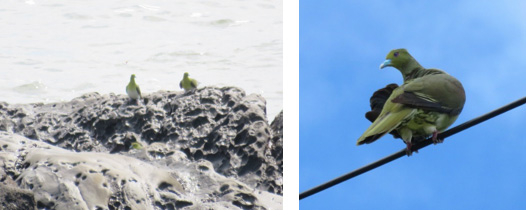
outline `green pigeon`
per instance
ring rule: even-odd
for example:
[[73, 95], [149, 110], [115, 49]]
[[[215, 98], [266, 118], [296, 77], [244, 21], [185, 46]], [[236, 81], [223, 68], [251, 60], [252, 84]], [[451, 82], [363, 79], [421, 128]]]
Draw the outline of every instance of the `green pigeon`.
[[139, 150], [144, 148], [143, 147], [141, 143], [137, 142], [133, 142], [132, 144], [131, 142], [130, 149], [135, 149]]
[[195, 79], [189, 78], [189, 76], [188, 72], [185, 72], [183, 78], [180, 82], [179, 86], [181, 87], [179, 88], [184, 88], [185, 92], [188, 91], [192, 90], [196, 88], [197, 88], [198, 83], [197, 82]]
[[410, 156], [413, 137], [419, 137], [432, 135], [432, 139], [434, 143], [438, 143], [442, 141], [437, 138], [437, 134], [443, 131], [452, 124], [458, 117], [463, 108], [465, 101], [465, 92], [461, 84], [457, 79], [443, 71], [438, 69], [426, 69], [419, 64], [409, 53], [406, 49], [395, 49], [388, 53], [384, 62], [380, 65], [380, 69], [388, 66], [392, 66], [400, 71], [404, 79], [404, 83], [400, 86], [388, 85], [385, 89], [392, 92], [383, 105], [380, 113], [368, 113], [367, 118], [375, 118], [374, 122], [370, 126], [357, 141], [357, 145], [373, 142], [384, 135], [393, 131], [401, 137], [407, 146], [407, 152]]
[[132, 74], [130, 78], [130, 82], [128, 84], [126, 88], [126, 91], [128, 95], [131, 99], [135, 99], [136, 100], [140, 98], [142, 98], [141, 92], [139, 86], [136, 84], [135, 79], [135, 74]]

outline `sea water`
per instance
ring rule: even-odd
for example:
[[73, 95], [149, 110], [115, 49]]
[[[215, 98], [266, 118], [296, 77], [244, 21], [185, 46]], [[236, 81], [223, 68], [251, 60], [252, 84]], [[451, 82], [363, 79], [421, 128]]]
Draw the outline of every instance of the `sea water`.
[[282, 110], [283, 79], [282, 74], [282, 2], [274, 0], [204, 0], [118, 1], [94, 0], [86, 1], [70, 0], [66, 1], [52, 0], [11, 0], [2, 3], [0, 11], [0, 101], [11, 103], [45, 103], [67, 101], [89, 92], [124, 94], [130, 75], [135, 73], [143, 94], [164, 90], [180, 90], [179, 83], [185, 71], [200, 82], [199, 86], [236, 86], [245, 90], [247, 94], [261, 94], [267, 101], [267, 116], [270, 121]]

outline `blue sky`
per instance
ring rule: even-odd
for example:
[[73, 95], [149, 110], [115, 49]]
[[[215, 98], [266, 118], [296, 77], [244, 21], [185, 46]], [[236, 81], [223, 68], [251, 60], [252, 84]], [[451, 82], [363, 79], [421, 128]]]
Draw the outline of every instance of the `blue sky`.
[[[400, 150], [405, 146], [401, 140], [386, 136], [371, 144], [356, 146], [356, 140], [370, 124], [364, 117], [364, 113], [369, 110], [369, 98], [374, 91], [390, 83], [402, 83], [401, 74], [394, 68], [377, 69], [389, 51], [396, 48], [406, 48], [424, 67], [442, 69], [459, 79], [463, 84], [467, 97], [464, 109], [454, 126], [526, 96], [526, 5], [523, 1], [350, 1], [326, 1], [300, 0], [300, 62], [299, 67], [300, 99], [299, 191], [302, 192]], [[443, 144], [427, 147], [410, 157], [403, 157], [379, 168], [299, 201], [301, 209], [517, 209], [526, 207], [526, 139], [523, 132], [526, 127], [526, 106], [522, 106], [446, 139]]]

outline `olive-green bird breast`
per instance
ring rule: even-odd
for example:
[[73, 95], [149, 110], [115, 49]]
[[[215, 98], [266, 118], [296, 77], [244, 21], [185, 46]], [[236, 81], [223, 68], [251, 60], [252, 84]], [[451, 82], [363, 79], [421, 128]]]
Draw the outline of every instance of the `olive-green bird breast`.
[[141, 93], [140, 88], [135, 82], [136, 81], [130, 81], [130, 82], [126, 87], [126, 91], [129, 97], [133, 99], [135, 99], [142, 98], [142, 97]]
[[197, 81], [194, 79], [188, 77], [184, 77], [182, 81], [180, 83], [180, 87], [186, 89], [184, 90], [189, 90], [193, 89], [197, 87]]

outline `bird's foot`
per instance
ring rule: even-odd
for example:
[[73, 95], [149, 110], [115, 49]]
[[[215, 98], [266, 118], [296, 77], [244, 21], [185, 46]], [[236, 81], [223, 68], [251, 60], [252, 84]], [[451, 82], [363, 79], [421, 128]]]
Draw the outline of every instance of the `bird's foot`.
[[[406, 152], [407, 156], [411, 156], [413, 151], [412, 151], [412, 143], [406, 143]], [[418, 150], [415, 150], [414, 152], [418, 153]]]
[[441, 139], [438, 139], [438, 131], [435, 130], [433, 133], [432, 138], [433, 144], [435, 144], [435, 145], [439, 143], [441, 143], [445, 140]]

